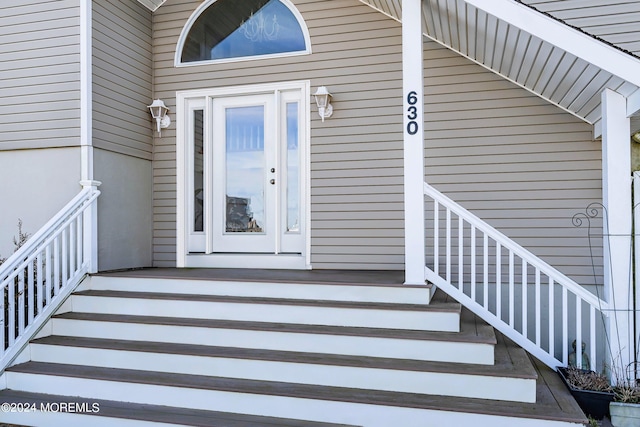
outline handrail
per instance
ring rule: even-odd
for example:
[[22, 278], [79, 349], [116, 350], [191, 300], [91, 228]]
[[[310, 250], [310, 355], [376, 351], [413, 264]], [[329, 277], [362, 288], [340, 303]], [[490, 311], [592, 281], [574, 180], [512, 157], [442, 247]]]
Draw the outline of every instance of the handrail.
[[[600, 362], [601, 356], [598, 352], [603, 324], [598, 322], [606, 316], [608, 304], [443, 194], [428, 184], [424, 182], [424, 195], [433, 202], [426, 212], [432, 239], [428, 241], [427, 248], [430, 252], [430, 265], [425, 265], [425, 277], [431, 282], [552, 368], [569, 364], [569, 348], [572, 339], [579, 343], [586, 341], [586, 355], [592, 369]], [[581, 346], [577, 346], [575, 357], [577, 365], [582, 366], [583, 354]]]
[[20, 248], [0, 266], [0, 289], [5, 297], [0, 299], [0, 373], [11, 363], [29, 341], [45, 323], [87, 273], [95, 272], [96, 262], [96, 200], [101, 192], [97, 190], [98, 182], [83, 182], [84, 188]]

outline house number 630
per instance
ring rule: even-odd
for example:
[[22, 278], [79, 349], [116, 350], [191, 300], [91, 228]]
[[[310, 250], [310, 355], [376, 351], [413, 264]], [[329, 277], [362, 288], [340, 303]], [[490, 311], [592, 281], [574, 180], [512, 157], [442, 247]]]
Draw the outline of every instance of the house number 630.
[[418, 123], [416, 120], [418, 117], [418, 110], [416, 106], [418, 100], [416, 91], [411, 91], [407, 96], [407, 102], [409, 105], [407, 109], [407, 117], [409, 120], [406, 130], [409, 135], [414, 135], [418, 133], [419, 127]]

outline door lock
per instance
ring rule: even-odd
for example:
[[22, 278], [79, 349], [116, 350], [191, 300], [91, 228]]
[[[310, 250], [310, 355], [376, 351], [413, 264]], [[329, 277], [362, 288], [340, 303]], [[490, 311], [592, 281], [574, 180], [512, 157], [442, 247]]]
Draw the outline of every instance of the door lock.
[[271, 173], [275, 173], [275, 168], [271, 168], [270, 172], [271, 170]]
[[270, 182], [270, 184], [275, 185], [275, 179], [271, 179]]

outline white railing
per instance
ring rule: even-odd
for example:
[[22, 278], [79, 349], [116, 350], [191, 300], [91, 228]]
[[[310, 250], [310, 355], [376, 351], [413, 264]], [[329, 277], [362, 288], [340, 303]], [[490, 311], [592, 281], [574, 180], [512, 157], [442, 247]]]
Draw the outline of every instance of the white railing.
[[0, 287], [3, 297], [0, 302], [0, 373], [8, 366], [84, 277], [88, 273], [95, 272], [97, 258], [96, 249], [96, 200], [100, 193], [97, 189], [98, 182], [85, 182], [84, 189], [20, 248], [0, 266]]
[[[424, 187], [427, 231], [427, 263], [425, 275], [427, 279], [550, 367], [567, 366], [571, 352], [569, 347], [573, 341], [585, 344], [585, 352], [590, 360], [590, 368], [595, 369], [603, 363], [603, 347], [604, 315], [607, 311], [607, 304], [579, 285], [426, 183]], [[576, 365], [582, 366], [583, 355], [582, 346], [577, 344]]]

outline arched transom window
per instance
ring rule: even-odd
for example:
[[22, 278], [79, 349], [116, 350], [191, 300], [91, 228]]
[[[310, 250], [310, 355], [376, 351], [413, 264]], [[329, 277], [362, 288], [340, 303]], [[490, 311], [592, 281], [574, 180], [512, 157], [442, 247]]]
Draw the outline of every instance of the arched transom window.
[[185, 27], [181, 36], [176, 57], [176, 64], [188, 64], [206, 61], [228, 60], [241, 58], [262, 57], [266, 55], [281, 55], [310, 53], [308, 31], [298, 11], [286, 0], [213, 0], [205, 3], [194, 13]]

